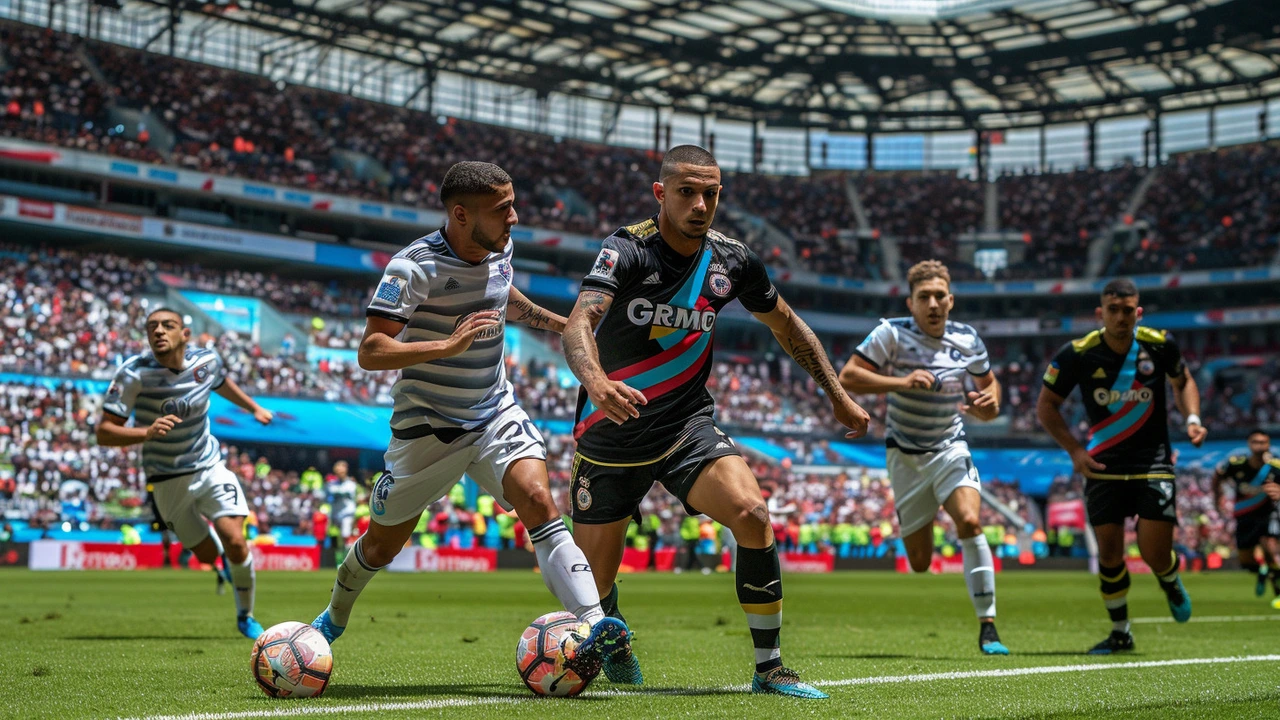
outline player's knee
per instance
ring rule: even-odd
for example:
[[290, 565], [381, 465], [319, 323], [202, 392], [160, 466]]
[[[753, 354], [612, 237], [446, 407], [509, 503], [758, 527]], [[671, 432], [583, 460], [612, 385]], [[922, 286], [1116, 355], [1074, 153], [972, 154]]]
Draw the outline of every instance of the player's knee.
[[560, 513], [548, 488], [540, 485], [529, 488], [522, 488], [509, 499], [517, 513], [527, 527], [534, 528], [557, 517]]
[[771, 523], [767, 508], [762, 503], [757, 505], [739, 510], [730, 528], [739, 542], [745, 541], [753, 545], [768, 545], [773, 539]]
[[926, 572], [930, 569], [932, 562], [932, 548], [912, 551], [908, 551], [908, 558], [909, 564], [913, 572], [921, 573]]
[[393, 544], [382, 541], [372, 540], [367, 534], [361, 542], [360, 550], [365, 562], [371, 567], [376, 568], [384, 567], [390, 563], [402, 548], [402, 544]]
[[982, 532], [978, 515], [976, 512], [970, 513], [962, 513], [957, 517], [953, 518], [956, 526], [957, 534], [961, 539], [966, 538], [975, 537]]
[[224, 541], [224, 552], [228, 560], [235, 564], [243, 564], [247, 559], [249, 555], [249, 549], [246, 541], [242, 538], [236, 538], [228, 541]]

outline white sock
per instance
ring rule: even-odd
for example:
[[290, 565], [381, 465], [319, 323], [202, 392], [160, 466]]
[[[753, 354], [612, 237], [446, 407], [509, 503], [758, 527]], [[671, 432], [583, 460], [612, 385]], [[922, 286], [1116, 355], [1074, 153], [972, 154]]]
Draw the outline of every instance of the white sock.
[[543, 580], [547, 587], [569, 612], [573, 613], [580, 621], [593, 625], [604, 617], [593, 574], [580, 548], [575, 544], [562, 519], [558, 517], [528, 531], [534, 547]]
[[256, 574], [254, 568], [252, 551], [250, 550], [243, 564], [230, 563], [230, 573], [234, 590], [238, 616], [252, 615], [254, 610]]
[[1130, 621], [1125, 620], [1123, 621], [1113, 622], [1113, 631], [1128, 634], [1130, 633], [1131, 629]]
[[381, 568], [370, 567], [364, 559], [361, 538], [352, 547], [339, 567], [328, 610], [330, 618], [335, 625], [345, 628], [348, 623], [355, 601], [366, 586]]
[[973, 537], [961, 539], [965, 580], [976, 613], [979, 618], [992, 618], [996, 617], [994, 567], [992, 554], [986, 537], [981, 533]]

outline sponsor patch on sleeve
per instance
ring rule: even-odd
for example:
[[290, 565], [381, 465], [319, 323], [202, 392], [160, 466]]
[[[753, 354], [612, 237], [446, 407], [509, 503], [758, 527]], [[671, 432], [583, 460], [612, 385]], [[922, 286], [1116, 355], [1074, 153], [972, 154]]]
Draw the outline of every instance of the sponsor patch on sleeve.
[[1059, 375], [1060, 369], [1056, 363], [1052, 363], [1047, 369], [1043, 377], [1044, 381], [1050, 384], [1056, 384], [1056, 381]]
[[616, 271], [617, 265], [620, 255], [618, 251], [604, 247], [600, 252], [588, 276], [604, 279], [613, 279]]
[[405, 279], [397, 277], [387, 277], [378, 287], [373, 300], [374, 304], [390, 307], [399, 307], [404, 288], [406, 283]]

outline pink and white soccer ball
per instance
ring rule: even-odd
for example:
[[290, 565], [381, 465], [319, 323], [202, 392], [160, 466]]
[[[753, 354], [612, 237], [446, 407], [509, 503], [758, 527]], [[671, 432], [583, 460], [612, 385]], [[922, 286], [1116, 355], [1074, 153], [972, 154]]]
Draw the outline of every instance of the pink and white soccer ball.
[[516, 649], [516, 668], [525, 684], [537, 695], [567, 697], [579, 694], [587, 687], [593, 678], [582, 678], [564, 666], [563, 644], [566, 635], [581, 625], [573, 613], [558, 611], [546, 614], [534, 620], [522, 634]]
[[291, 621], [268, 628], [255, 642], [251, 655], [251, 665], [256, 683], [268, 695], [275, 698], [306, 698], [320, 696], [327, 687], [333, 668], [333, 657], [330, 646], [321, 633], [309, 625]]

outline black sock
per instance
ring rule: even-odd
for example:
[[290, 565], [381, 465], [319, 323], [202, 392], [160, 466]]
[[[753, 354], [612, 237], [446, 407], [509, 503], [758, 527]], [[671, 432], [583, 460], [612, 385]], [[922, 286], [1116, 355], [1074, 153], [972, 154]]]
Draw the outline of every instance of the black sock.
[[609, 593], [601, 599], [601, 608], [605, 615], [626, 622], [618, 607], [618, 587], [615, 582], [611, 588]]
[[1162, 572], [1152, 569], [1163, 591], [1168, 595], [1172, 595], [1179, 592], [1177, 588], [1177, 584], [1179, 576], [1179, 558], [1175, 552], [1171, 552], [1171, 563], [1169, 567], [1166, 571]]
[[779, 643], [783, 594], [778, 551], [775, 544], [765, 549], [739, 547], [736, 574], [738, 600], [746, 613], [755, 651], [756, 671], [762, 674], [782, 665]]
[[1268, 573], [1274, 594], [1278, 597], [1280, 597], [1280, 569], [1273, 568]]
[[1113, 625], [1113, 631], [1122, 632], [1128, 632], [1127, 594], [1131, 583], [1126, 564], [1112, 567], [1099, 566], [1100, 589], [1103, 599]]

